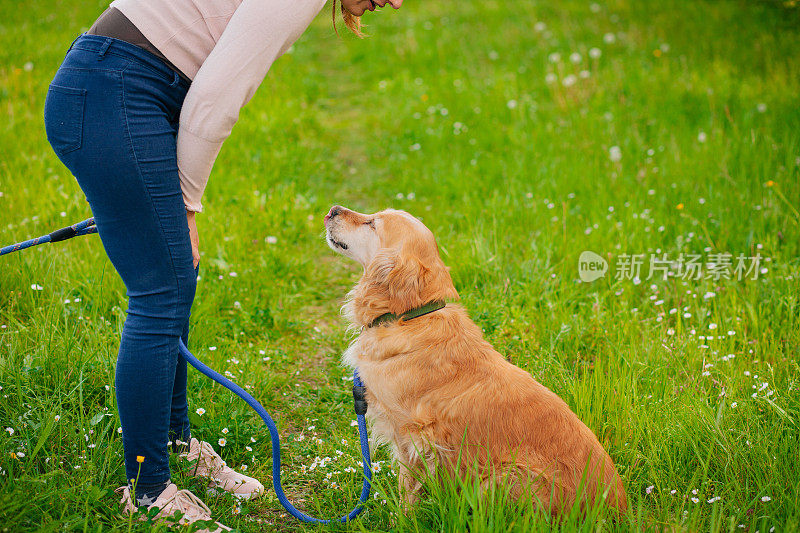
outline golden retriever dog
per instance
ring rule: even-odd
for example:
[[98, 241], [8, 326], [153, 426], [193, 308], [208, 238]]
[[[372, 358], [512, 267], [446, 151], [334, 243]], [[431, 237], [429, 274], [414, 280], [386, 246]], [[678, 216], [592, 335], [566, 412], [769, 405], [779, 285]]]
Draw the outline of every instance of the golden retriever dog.
[[475, 471], [483, 487], [495, 484], [508, 489], [514, 497], [533, 497], [544, 510], [556, 515], [570, 510], [577, 503], [583, 510], [601, 497], [620, 514], [627, 509], [627, 498], [613, 462], [590, 429], [570, 409], [563, 400], [494, 350], [461, 306], [443, 302], [459, 299], [448, 270], [441, 259], [433, 233], [421, 222], [404, 211], [388, 210], [366, 215], [335, 205], [325, 217], [326, 239], [331, 249], [362, 264], [363, 276], [349, 294], [343, 311], [355, 329], [360, 331], [343, 356], [344, 363], [358, 371], [367, 389], [368, 413], [377, 442], [389, 442], [398, 465], [400, 489], [407, 507], [417, 500], [421, 488], [420, 475], [427, 469], [449, 468], [451, 474], [463, 476]]

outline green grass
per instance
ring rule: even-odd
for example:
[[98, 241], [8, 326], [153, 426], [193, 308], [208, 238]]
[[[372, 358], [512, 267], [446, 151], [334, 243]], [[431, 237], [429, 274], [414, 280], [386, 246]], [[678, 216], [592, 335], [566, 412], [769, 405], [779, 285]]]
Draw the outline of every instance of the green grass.
[[[333, 529], [447, 531], [654, 529], [705, 531], [788, 531], [800, 528], [799, 422], [800, 276], [800, 13], [788, 3], [747, 1], [649, 2], [490, 2], [408, 2], [400, 11], [369, 14], [366, 41], [333, 34], [327, 7], [290, 53], [275, 64], [263, 88], [244, 111], [214, 168], [200, 220], [202, 262], [190, 340], [196, 354], [216, 369], [232, 372], [275, 417], [283, 438], [285, 488], [294, 503], [313, 514], [331, 517], [352, 507], [360, 488], [358, 448], [346, 371], [338, 363], [349, 337], [338, 307], [360, 272], [323, 243], [321, 217], [336, 202], [367, 213], [392, 206], [419, 216], [436, 234], [464, 305], [495, 347], [565, 399], [608, 449], [624, 480], [633, 512], [616, 526], [600, 522], [604, 510], [586, 519], [567, 517], [561, 526], [500, 494], [480, 495], [471, 485], [428, 486], [429, 495], [410, 515], [401, 514], [387, 452], [378, 450], [377, 491], [359, 520]], [[113, 389], [114, 364], [126, 303], [123, 287], [95, 236], [0, 257], [0, 426], [14, 430], [0, 434], [0, 531], [125, 529], [112, 489], [125, 481]], [[107, 1], [15, 2], [0, 0], [0, 244], [23, 240], [90, 216], [81, 190], [47, 145], [41, 115], [47, 87], [73, 37], [92, 22]], [[270, 484], [270, 440], [255, 413], [225, 390], [192, 371], [189, 402], [196, 436], [216, 443], [227, 426], [225, 460]], [[668, 279], [616, 280], [620, 254], [699, 254], [704, 262], [715, 251], [765, 257], [758, 280]], [[235, 512], [230, 497], [206, 498], [201, 486], [176, 468], [175, 480], [204, 497], [218, 519], [243, 531], [315, 529], [288, 518], [272, 494]], [[612, 261], [608, 275], [592, 284], [578, 282], [578, 255], [590, 249]], [[312, 469], [316, 457], [332, 461]], [[622, 159], [609, 158], [615, 145]]]

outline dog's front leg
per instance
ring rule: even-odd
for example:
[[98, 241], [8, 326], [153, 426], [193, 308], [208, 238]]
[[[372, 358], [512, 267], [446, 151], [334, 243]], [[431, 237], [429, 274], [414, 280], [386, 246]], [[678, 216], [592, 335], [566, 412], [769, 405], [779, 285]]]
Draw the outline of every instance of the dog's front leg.
[[419, 496], [422, 486], [420, 482], [406, 463], [400, 463], [399, 468], [398, 476], [399, 492], [401, 497], [404, 513], [408, 515], [419, 499]]

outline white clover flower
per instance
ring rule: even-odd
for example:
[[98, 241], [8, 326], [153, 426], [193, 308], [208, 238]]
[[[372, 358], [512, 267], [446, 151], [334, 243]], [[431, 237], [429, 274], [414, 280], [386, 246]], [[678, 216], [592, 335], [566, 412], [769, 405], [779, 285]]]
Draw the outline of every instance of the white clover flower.
[[615, 145], [616, 146], [611, 146], [609, 149], [609, 157], [612, 162], [616, 162], [620, 161], [622, 157], [622, 153], [620, 147]]
[[705, 132], [701, 131], [698, 134], [697, 138], [698, 142], [703, 143], [705, 143], [707, 139], [707, 135]]
[[582, 55], [576, 52], [573, 52], [569, 57], [571, 62], [575, 64], [581, 63], [582, 59]]
[[771, 498], [772, 497], [764, 495], [766, 496], [761, 497], [761, 501], [765, 503], [771, 501]]
[[553, 73], [547, 73], [545, 77], [545, 82], [549, 84], [554, 84], [557, 80], [557, 76]]
[[577, 79], [575, 75], [570, 74], [565, 77], [562, 81], [563, 86], [566, 87], [570, 87], [574, 85], [577, 81]]
[[516, 100], [512, 99], [508, 101], [507, 104], [508, 109], [514, 109], [518, 106], [518, 102]]
[[541, 32], [545, 30], [546, 29], [546, 25], [544, 22], [538, 21], [534, 26], [534, 30], [537, 32]]
[[594, 47], [589, 50], [589, 57], [593, 59], [597, 59], [601, 57], [602, 53], [602, 52], [599, 48], [595, 47]]
[[31, 290], [41, 291], [44, 288], [40, 285], [36, 284], [33, 284], [30, 286]]
[[767, 110], [767, 105], [764, 103], [759, 103], [756, 108], [759, 113], [765, 113]]
[[560, 53], [556, 52], [549, 54], [548, 59], [551, 63], [558, 63], [561, 61], [561, 57]]
[[708, 329], [713, 330], [717, 329], [717, 327], [718, 327], [716, 323], [710, 323], [708, 327]]
[[581, 79], [588, 79], [591, 75], [590, 71], [586, 70], [581, 70], [578, 75]]
[[276, 244], [278, 241], [277, 237], [273, 236], [267, 236], [265, 240], [267, 244]]
[[654, 485], [651, 485], [646, 488], [646, 494], [648, 494], [648, 495], [652, 493], [654, 489]]
[[607, 44], [611, 44], [615, 42], [616, 40], [616, 36], [612, 33], [610, 32], [603, 35], [603, 41]]

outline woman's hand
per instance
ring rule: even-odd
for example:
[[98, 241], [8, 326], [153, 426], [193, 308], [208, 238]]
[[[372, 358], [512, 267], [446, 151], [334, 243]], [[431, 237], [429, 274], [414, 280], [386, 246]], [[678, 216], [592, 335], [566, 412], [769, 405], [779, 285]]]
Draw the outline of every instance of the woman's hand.
[[397, 9], [401, 7], [403, 0], [341, 0], [342, 4], [347, 11], [356, 16], [360, 16], [364, 14], [365, 11], [374, 11], [377, 6], [383, 8], [388, 2], [393, 8]]
[[193, 268], [197, 268], [200, 260], [199, 249], [199, 237], [195, 217], [195, 212], [191, 211], [187, 211], [186, 213], [192, 250], [193, 262]]

